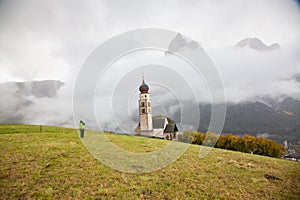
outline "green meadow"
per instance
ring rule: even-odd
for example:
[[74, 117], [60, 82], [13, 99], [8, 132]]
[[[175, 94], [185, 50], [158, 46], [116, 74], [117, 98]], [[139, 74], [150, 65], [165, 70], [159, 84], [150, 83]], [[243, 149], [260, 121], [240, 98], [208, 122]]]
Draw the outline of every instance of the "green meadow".
[[[273, 158], [213, 148], [211, 152], [204, 158], [199, 158], [200, 145], [191, 145], [180, 158], [163, 168], [147, 173], [131, 173], [119, 171], [105, 165], [100, 162], [88, 151], [78, 135], [77, 131], [73, 129], [57, 127], [24, 125], [0, 125], [0, 199], [25, 199], [29, 198], [36, 199], [300, 199], [300, 163]], [[169, 141], [159, 139], [104, 133], [110, 142], [121, 149], [135, 153], [155, 152], [167, 145]], [[97, 132], [91, 131], [86, 131], [86, 137], [97, 136]]]

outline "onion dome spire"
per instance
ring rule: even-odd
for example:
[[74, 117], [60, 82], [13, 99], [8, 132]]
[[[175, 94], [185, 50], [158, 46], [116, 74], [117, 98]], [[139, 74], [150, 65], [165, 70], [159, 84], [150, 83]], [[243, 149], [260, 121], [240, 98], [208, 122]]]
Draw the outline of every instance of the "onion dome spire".
[[149, 87], [144, 81], [144, 76], [142, 76], [142, 83], [140, 87], [139, 88], [140, 92], [143, 94], [144, 93], [148, 93], [149, 89]]

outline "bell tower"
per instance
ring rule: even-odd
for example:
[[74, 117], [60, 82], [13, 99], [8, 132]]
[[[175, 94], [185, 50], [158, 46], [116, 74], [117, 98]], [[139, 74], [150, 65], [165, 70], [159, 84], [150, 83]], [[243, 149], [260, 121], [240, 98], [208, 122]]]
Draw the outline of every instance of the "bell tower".
[[149, 89], [148, 85], [144, 82], [144, 76], [142, 79], [142, 84], [139, 88], [140, 93], [139, 104], [139, 114], [140, 130], [140, 134], [145, 135], [152, 136], [153, 132], [152, 115], [151, 102], [150, 98]]

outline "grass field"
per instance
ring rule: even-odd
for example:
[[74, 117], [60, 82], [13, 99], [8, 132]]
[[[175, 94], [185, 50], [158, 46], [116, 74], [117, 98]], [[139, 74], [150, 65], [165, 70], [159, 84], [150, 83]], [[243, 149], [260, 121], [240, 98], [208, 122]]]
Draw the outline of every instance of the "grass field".
[[[72, 129], [43, 126], [40, 133], [40, 126], [18, 125], [0, 125], [0, 199], [22, 199], [27, 198], [62, 199], [300, 199], [300, 164], [295, 162], [272, 158], [223, 150], [213, 149], [209, 155], [201, 160], [198, 156], [200, 146], [193, 145], [177, 160], [165, 168], [148, 173], [126, 173], [115, 170], [102, 164], [87, 151], [76, 131]], [[134, 152], [144, 152], [155, 151], [169, 143], [163, 140], [122, 135], [106, 134], [110, 141], [122, 149]]]

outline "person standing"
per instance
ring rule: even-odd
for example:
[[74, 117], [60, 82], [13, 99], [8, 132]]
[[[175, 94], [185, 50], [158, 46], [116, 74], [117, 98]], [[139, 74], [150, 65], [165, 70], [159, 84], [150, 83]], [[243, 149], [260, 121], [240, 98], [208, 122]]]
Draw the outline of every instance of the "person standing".
[[83, 138], [84, 138], [84, 134], [85, 124], [81, 119], [79, 125], [80, 133], [80, 137]]

